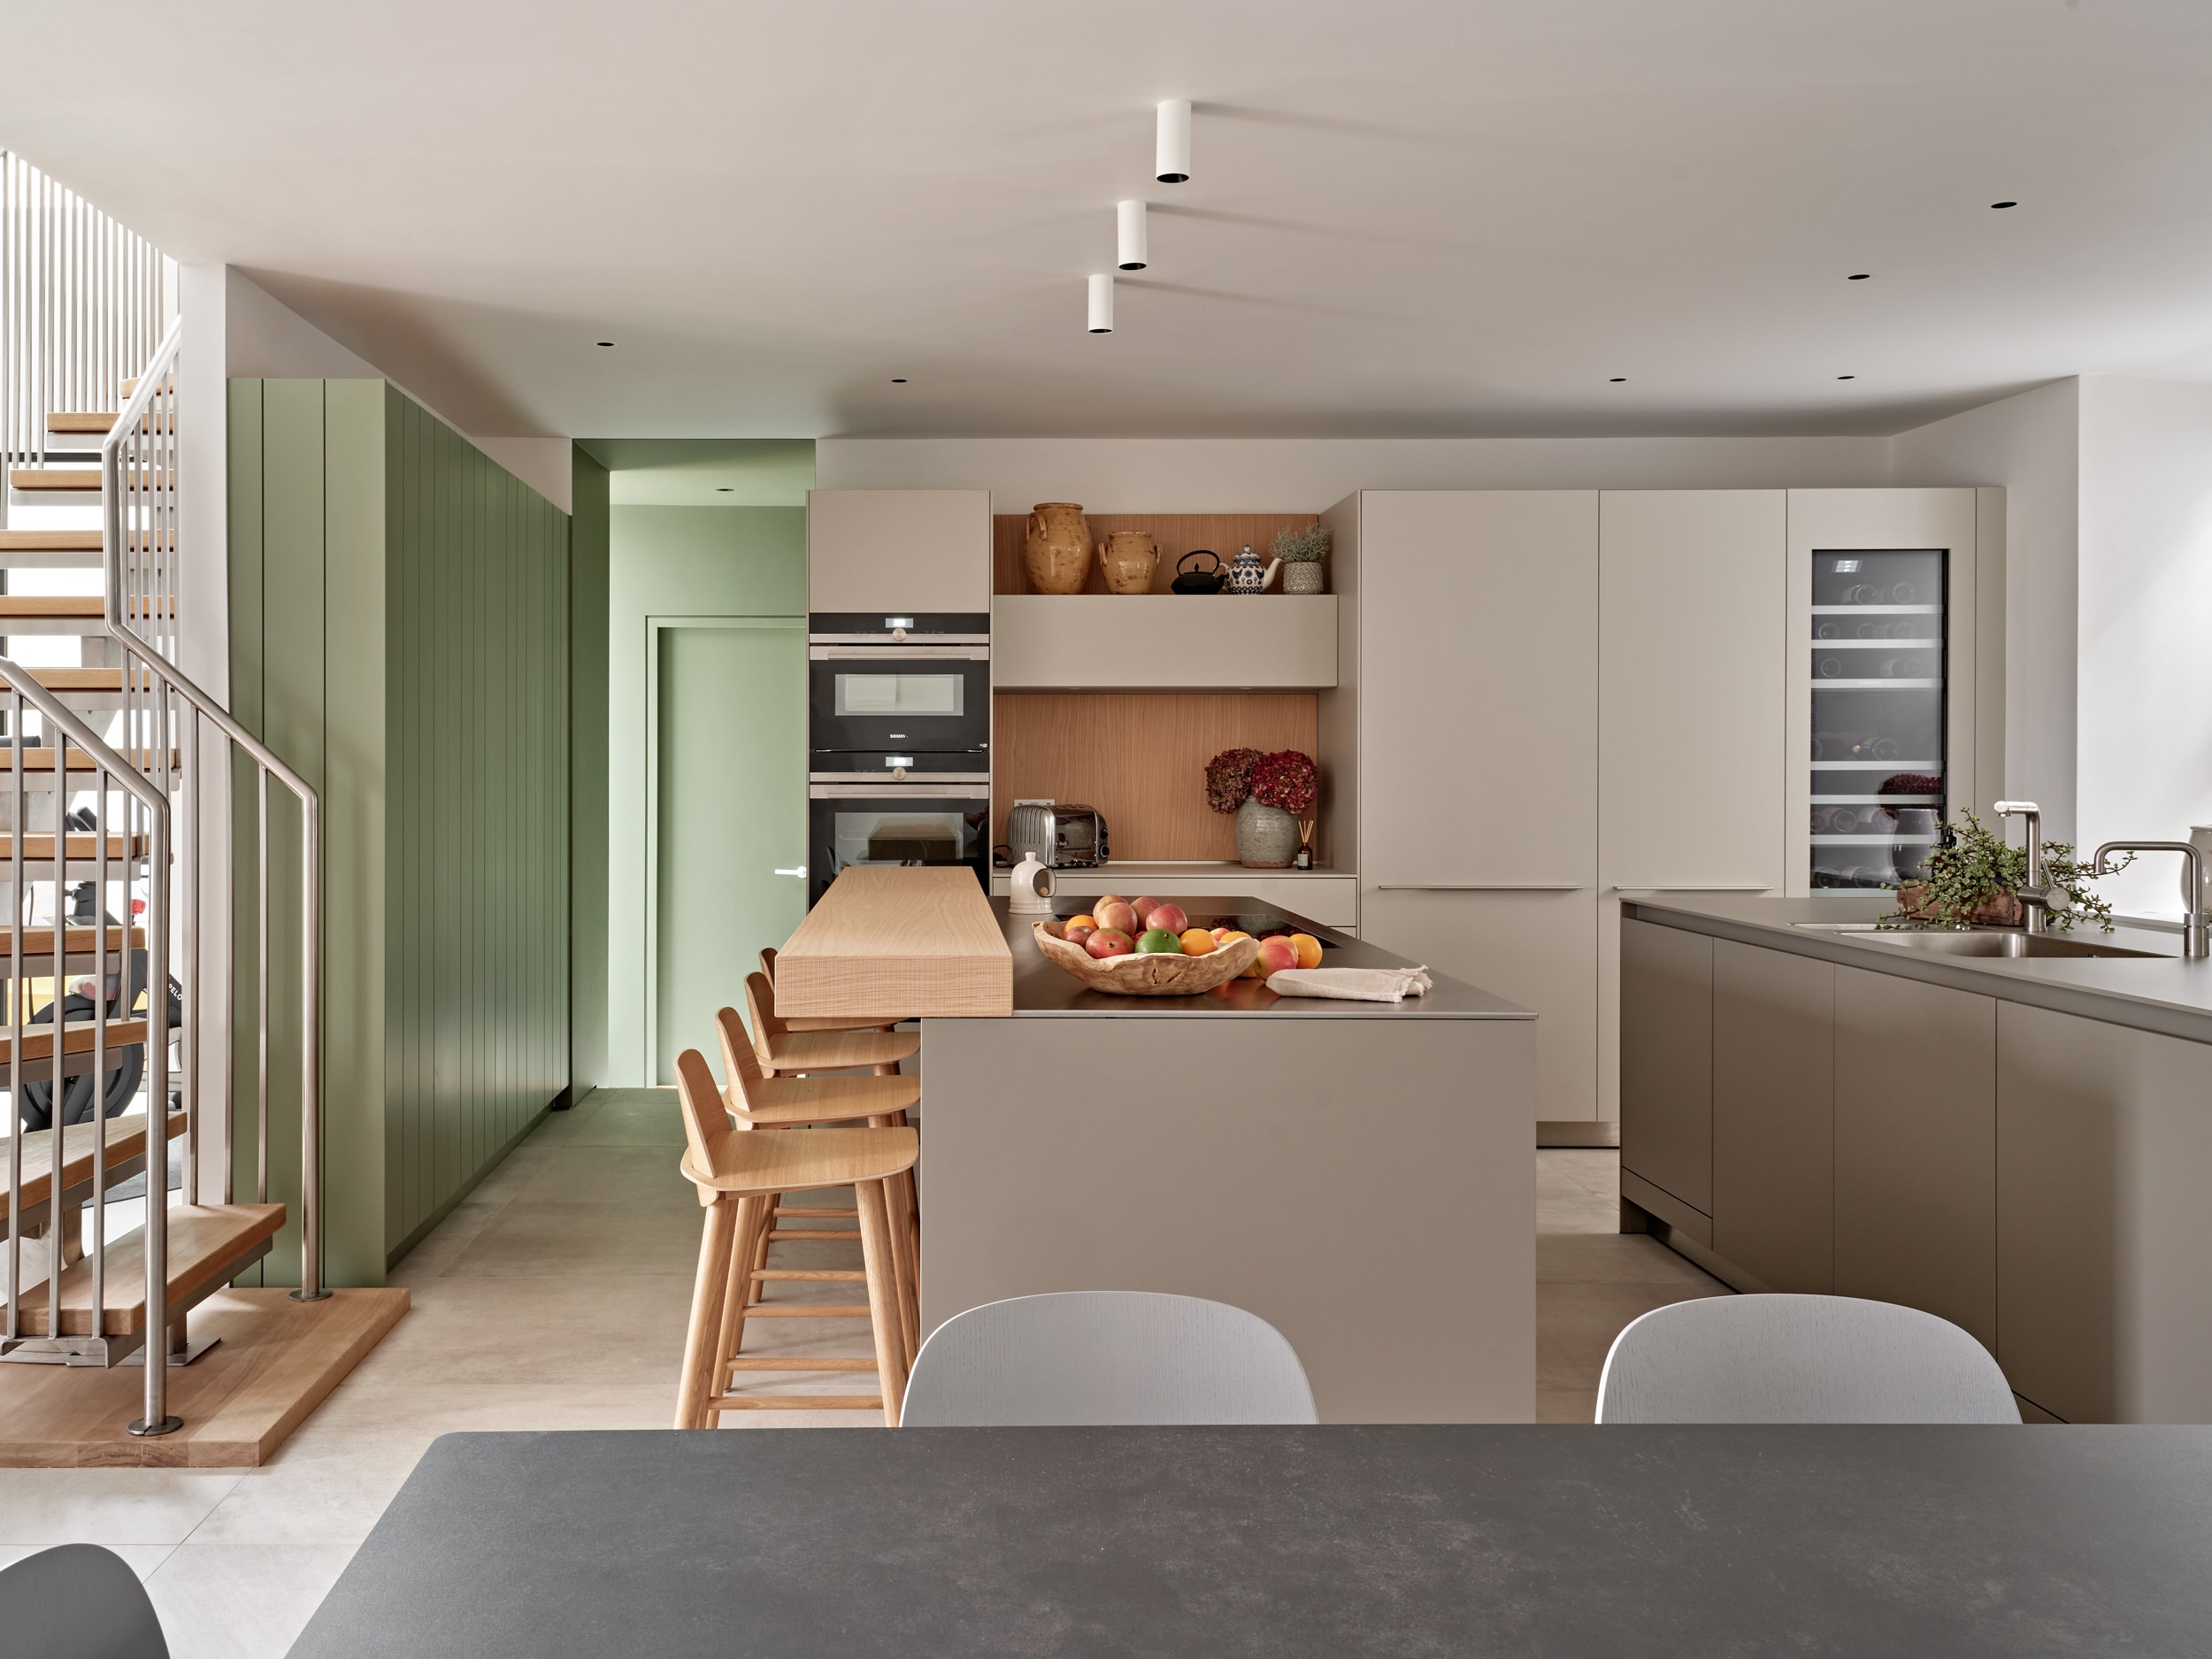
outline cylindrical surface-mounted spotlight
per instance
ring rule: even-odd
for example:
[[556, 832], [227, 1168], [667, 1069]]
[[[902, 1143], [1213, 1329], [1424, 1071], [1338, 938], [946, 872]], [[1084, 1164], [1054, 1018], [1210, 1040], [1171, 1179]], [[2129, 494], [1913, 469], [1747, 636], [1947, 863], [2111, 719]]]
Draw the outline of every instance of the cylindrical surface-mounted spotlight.
[[1118, 204], [1118, 267], [1126, 271], [1142, 270], [1148, 265], [1146, 203], [1141, 200], [1125, 200]]
[[1159, 181], [1176, 183], [1186, 181], [1191, 177], [1191, 127], [1192, 104], [1188, 99], [1162, 101], [1158, 105], [1156, 176]]
[[1110, 273], [1096, 273], [1088, 277], [1088, 332], [1094, 334], [1110, 333], [1113, 328], [1113, 279]]

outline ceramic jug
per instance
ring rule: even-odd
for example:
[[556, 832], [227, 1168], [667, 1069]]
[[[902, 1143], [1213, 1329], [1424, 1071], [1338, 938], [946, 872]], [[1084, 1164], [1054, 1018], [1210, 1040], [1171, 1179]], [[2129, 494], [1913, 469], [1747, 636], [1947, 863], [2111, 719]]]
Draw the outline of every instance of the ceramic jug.
[[1025, 545], [1025, 569], [1032, 589], [1038, 594], [1072, 595], [1083, 592], [1091, 559], [1093, 538], [1080, 504], [1065, 503], [1036, 503], [1028, 520]]
[[1117, 595], [1141, 595], [1151, 592], [1159, 557], [1156, 539], [1149, 531], [1125, 530], [1111, 532], [1098, 546], [1098, 561], [1109, 591]]

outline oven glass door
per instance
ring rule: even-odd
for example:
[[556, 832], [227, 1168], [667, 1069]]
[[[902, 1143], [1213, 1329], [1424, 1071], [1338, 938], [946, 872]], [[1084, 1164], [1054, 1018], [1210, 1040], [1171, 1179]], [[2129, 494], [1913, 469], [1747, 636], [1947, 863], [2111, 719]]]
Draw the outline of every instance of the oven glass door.
[[989, 663], [984, 649], [920, 655], [854, 648], [817, 648], [810, 651], [810, 771], [816, 773], [882, 772], [893, 756], [909, 757], [906, 770], [925, 772], [987, 772], [990, 718]]
[[988, 892], [988, 798], [955, 794], [898, 794], [888, 790], [827, 796], [815, 792], [810, 801], [809, 902], [818, 900], [842, 869], [863, 865], [970, 866]]

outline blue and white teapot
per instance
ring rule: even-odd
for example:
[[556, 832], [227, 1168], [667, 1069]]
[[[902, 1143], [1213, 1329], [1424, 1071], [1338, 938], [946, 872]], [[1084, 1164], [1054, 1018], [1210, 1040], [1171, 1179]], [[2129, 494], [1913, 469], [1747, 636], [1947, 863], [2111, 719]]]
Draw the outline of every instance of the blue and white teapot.
[[1263, 592], [1276, 568], [1276, 565], [1264, 565], [1248, 543], [1230, 565], [1227, 575], [1226, 592], [1240, 595], [1256, 595]]

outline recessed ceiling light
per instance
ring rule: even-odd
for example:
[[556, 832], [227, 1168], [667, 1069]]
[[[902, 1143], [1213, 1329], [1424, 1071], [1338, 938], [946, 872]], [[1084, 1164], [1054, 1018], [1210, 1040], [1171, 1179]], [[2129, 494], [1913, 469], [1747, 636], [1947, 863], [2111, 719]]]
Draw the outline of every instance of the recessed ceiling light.
[[1847, 280], [1853, 281], [1869, 280], [1871, 273], [1855, 273], [1848, 276]]
[[602, 348], [612, 348], [615, 342], [611, 341], [603, 340], [596, 342], [597, 345]]
[[892, 377], [892, 384], [903, 384], [907, 383], [907, 377]]
[[734, 487], [716, 487], [718, 493], [732, 493]]
[[1624, 383], [1627, 377], [1611, 377], [1609, 383]]
[[1993, 203], [1990, 204], [1993, 209], [1999, 210], [2013, 208], [2018, 205], [2017, 201], [2007, 200]]
[[1852, 374], [1841, 374], [1835, 377], [1839, 380], [1850, 380], [1855, 379], [1855, 375]]

